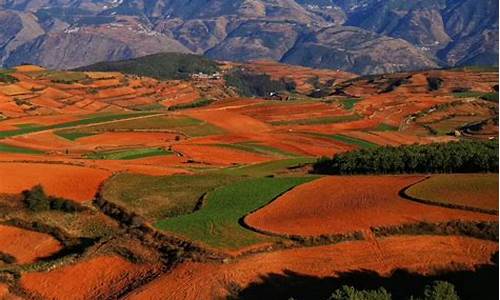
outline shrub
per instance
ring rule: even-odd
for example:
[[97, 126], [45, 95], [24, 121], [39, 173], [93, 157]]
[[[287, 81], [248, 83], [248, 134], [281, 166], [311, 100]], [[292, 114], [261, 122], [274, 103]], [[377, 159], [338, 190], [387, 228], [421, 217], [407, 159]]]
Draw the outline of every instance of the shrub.
[[186, 109], [193, 108], [201, 107], [209, 105], [214, 102], [215, 102], [215, 100], [207, 99], [202, 99], [191, 103], [181, 104], [174, 105], [169, 107], [168, 110], [171, 111]]
[[75, 203], [69, 200], [62, 198], [47, 196], [42, 186], [41, 185], [37, 185], [28, 190], [22, 192], [24, 201], [30, 210], [35, 212], [51, 210], [57, 210], [67, 212], [74, 212], [82, 210], [82, 207]]
[[23, 191], [24, 202], [25, 202], [30, 210], [35, 211], [45, 211], [50, 209], [50, 203], [46, 194], [42, 186], [41, 185], [37, 185], [35, 186], [29, 190]]
[[0, 83], [5, 83], [10, 84], [15, 83], [19, 81], [18, 79], [8, 74], [2, 73], [0, 71]]
[[348, 286], [342, 286], [342, 288], [336, 290], [331, 296], [328, 300], [391, 300], [392, 298], [390, 293], [389, 293], [382, 287], [376, 290], [356, 290], [355, 288]]
[[443, 81], [441, 78], [437, 77], [429, 77], [427, 78], [428, 86], [429, 91], [435, 91], [440, 89], [442, 85]]
[[426, 286], [424, 293], [424, 300], [458, 300], [460, 299], [457, 294], [453, 285], [447, 282], [441, 281], [436, 281], [431, 285]]
[[390, 80], [388, 84], [380, 93], [387, 93], [395, 90], [395, 89], [403, 84], [408, 83], [410, 77], [406, 77], [404, 78], [395, 78]]
[[332, 159], [320, 158], [313, 166], [313, 172], [321, 174], [389, 174], [412, 173], [462, 173], [485, 172], [498, 172], [498, 140], [484, 142], [476, 141], [468, 141], [444, 143], [437, 143], [426, 145], [415, 145], [394, 147], [388, 146], [359, 150], [335, 155]]
[[486, 93], [481, 96], [480, 98], [484, 100], [494, 102], [498, 102], [499, 100], [499, 93], [497, 92], [489, 92], [491, 93]]

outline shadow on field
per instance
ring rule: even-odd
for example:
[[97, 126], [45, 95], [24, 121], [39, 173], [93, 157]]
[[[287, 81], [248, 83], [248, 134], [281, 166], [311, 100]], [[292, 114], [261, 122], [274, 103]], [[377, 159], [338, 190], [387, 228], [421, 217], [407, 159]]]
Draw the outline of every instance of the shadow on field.
[[282, 274], [268, 274], [259, 278], [259, 280], [240, 290], [235, 287], [231, 287], [234, 296], [229, 299], [259, 299], [287, 300], [291, 298], [298, 300], [310, 299], [325, 300], [337, 289], [345, 285], [352, 286], [358, 289], [376, 289], [383, 287], [392, 294], [392, 299], [408, 299], [411, 295], [422, 296], [426, 285], [436, 280], [442, 280], [452, 283], [461, 299], [498, 299], [498, 251], [492, 258], [493, 265], [486, 265], [478, 266], [475, 271], [454, 271], [444, 272], [431, 276], [427, 276], [409, 272], [401, 269], [395, 270], [390, 277], [382, 277], [378, 273], [368, 270], [361, 270], [339, 273], [337, 277], [316, 277], [297, 273], [287, 270]]

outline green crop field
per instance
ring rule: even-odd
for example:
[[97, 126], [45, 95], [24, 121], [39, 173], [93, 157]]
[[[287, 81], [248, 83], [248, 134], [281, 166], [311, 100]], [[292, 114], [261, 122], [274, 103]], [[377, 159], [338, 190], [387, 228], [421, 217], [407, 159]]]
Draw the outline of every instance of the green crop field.
[[363, 99], [355, 98], [346, 98], [348, 99], [344, 99], [340, 100], [340, 102], [344, 109], [349, 110], [353, 109], [356, 104]]
[[258, 178], [234, 183], [217, 189], [209, 194], [203, 208], [191, 214], [162, 220], [156, 223], [156, 227], [162, 230], [169, 231], [206, 244], [213, 247], [235, 249], [270, 240], [271, 239], [239, 226], [239, 220], [247, 214], [265, 205], [283, 193], [297, 185], [311, 181], [314, 177], [283, 177], [281, 178]]
[[127, 120], [104, 124], [100, 124], [93, 126], [62, 131], [61, 133], [65, 135], [82, 134], [86, 133], [93, 134], [110, 131], [123, 131], [146, 130], [154, 131], [155, 130], [170, 130], [174, 132], [180, 132], [186, 135], [193, 137], [221, 134], [222, 130], [208, 123], [189, 117], [174, 117], [162, 115], [157, 115], [146, 118]]
[[155, 114], [150, 112], [143, 112], [141, 113], [130, 113], [120, 114], [102, 115], [84, 118], [79, 120], [61, 123], [52, 125], [42, 126], [34, 126], [24, 127], [16, 130], [0, 131], [0, 139], [25, 134], [47, 130], [56, 129], [60, 129], [78, 126], [83, 125], [88, 125], [101, 123], [120, 120], [127, 119], [135, 118]]
[[189, 213], [193, 211], [201, 197], [206, 193], [216, 188], [241, 179], [233, 176], [211, 173], [213, 174], [203, 174], [191, 176], [187, 175], [157, 176], [152, 176], [137, 174], [120, 174], [111, 178], [105, 185], [103, 190], [105, 199], [124, 206], [134, 211], [153, 222], [160, 219], [177, 216]]
[[348, 122], [359, 120], [363, 117], [356, 114], [346, 115], [338, 116], [326, 117], [307, 119], [294, 120], [278, 121], [270, 122], [270, 124], [275, 126], [294, 125], [315, 125], [330, 124]]
[[271, 156], [286, 157], [297, 157], [298, 155], [288, 152], [269, 146], [257, 143], [251, 142], [244, 142], [246, 143], [224, 144], [217, 144], [213, 146], [215, 146], [235, 149], [243, 151]]
[[372, 130], [375, 131], [397, 131], [399, 129], [398, 127], [383, 123], [381, 123], [378, 125]]
[[95, 135], [94, 133], [77, 132], [65, 131], [56, 131], [55, 134], [64, 138], [68, 140], [74, 141], [81, 138]]
[[44, 152], [42, 151], [31, 149], [14, 146], [0, 143], [0, 152], [10, 153], [29, 154], [43, 154]]
[[498, 211], [498, 174], [456, 174], [446, 175], [434, 175], [429, 179], [415, 185], [411, 187], [406, 191], [407, 195], [414, 198], [432, 202], [484, 209], [485, 210], [494, 210]]
[[233, 167], [215, 171], [217, 173], [232, 175], [236, 176], [255, 177], [259, 177], [280, 175], [282, 173], [286, 174], [289, 169], [293, 169], [299, 167], [303, 165], [312, 163], [316, 161], [316, 158], [310, 157], [300, 157], [296, 158], [292, 158], [280, 160], [276, 160], [268, 162], [258, 164], [242, 166], [238, 167]]
[[130, 160], [148, 157], [155, 156], [167, 155], [171, 155], [173, 153], [161, 148], [140, 148], [138, 149], [132, 149], [118, 150], [104, 151], [92, 152], [85, 155], [85, 158], [89, 159], [100, 160]]
[[338, 134], [328, 135], [330, 134], [312, 133], [308, 133], [311, 135], [330, 139], [341, 142], [345, 144], [356, 146], [363, 149], [372, 148], [378, 147], [378, 145], [361, 139], [355, 138], [349, 136]]

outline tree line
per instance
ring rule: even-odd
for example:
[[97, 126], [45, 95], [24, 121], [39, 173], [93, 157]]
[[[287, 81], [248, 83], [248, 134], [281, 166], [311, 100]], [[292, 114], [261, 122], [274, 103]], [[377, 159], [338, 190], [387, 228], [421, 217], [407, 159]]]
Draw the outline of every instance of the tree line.
[[362, 149], [335, 155], [331, 158], [320, 158], [313, 166], [313, 173], [337, 175], [366, 174], [390, 174], [413, 173], [473, 173], [498, 172], [499, 168], [498, 161], [498, 140], [492, 141], [465, 141], [445, 143], [436, 143], [425, 145], [383, 146], [369, 149]]

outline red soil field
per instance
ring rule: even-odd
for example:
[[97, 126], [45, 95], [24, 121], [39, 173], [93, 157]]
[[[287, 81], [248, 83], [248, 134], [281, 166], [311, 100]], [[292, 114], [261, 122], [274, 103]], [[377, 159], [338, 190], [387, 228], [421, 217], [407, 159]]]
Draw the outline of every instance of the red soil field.
[[377, 245], [368, 241], [358, 241], [326, 246], [285, 250], [259, 254], [239, 259], [227, 264], [185, 263], [179, 266], [170, 273], [166, 274], [129, 295], [126, 299], [201, 299], [216, 299], [225, 298], [228, 294], [227, 287], [234, 283], [244, 288], [253, 282], [261, 282], [261, 277], [270, 274], [283, 274], [285, 270], [306, 275], [322, 277], [335, 276], [340, 272], [346, 272], [356, 270], [363, 270], [374, 271], [384, 276], [388, 275], [393, 270], [397, 268], [403, 268], [413, 272], [428, 274], [440, 270], [449, 268], [450, 264], [459, 265], [465, 268], [471, 269], [476, 265], [489, 263], [491, 255], [498, 250], [498, 243], [494, 242], [461, 237], [425, 236], [400, 236], [377, 240]]
[[368, 230], [372, 227], [379, 226], [390, 226], [423, 221], [430, 222], [439, 222], [453, 220], [481, 220], [494, 221], [499, 220], [497, 216], [458, 210], [422, 204], [400, 198], [398, 194], [400, 190], [423, 179], [423, 176], [328, 176], [297, 187], [279, 198], [270, 204], [245, 218], [245, 222], [255, 228], [273, 233], [312, 236], [324, 234], [334, 234]]
[[133, 264], [121, 257], [117, 256], [103, 256], [79, 262], [77, 264], [64, 266], [48, 272], [29, 273], [22, 276], [20, 283], [23, 288], [29, 291], [37, 294], [47, 299], [103, 299], [122, 291], [135, 281], [147, 275], [153, 268], [148, 265], [137, 265]]
[[23, 229], [11, 226], [0, 225], [0, 252], [16, 257], [16, 263], [21, 264], [33, 263], [39, 258], [47, 257], [59, 251], [63, 247], [60, 243], [50, 235]]
[[271, 130], [271, 126], [263, 122], [247, 116], [226, 110], [228, 108], [216, 108], [214, 109], [209, 109], [185, 112], [185, 115], [205, 121], [225, 130], [230, 133], [241, 134], [254, 134], [259, 132], [263, 132]]
[[96, 169], [58, 164], [32, 163], [0, 163], [0, 178], [2, 178], [2, 183], [0, 186], [0, 193], [4, 193], [17, 194], [38, 184], [42, 184], [46, 192], [50, 195], [62, 197], [81, 202], [91, 200], [94, 196], [100, 183], [110, 176], [110, 172]]
[[77, 144], [87, 145], [93, 147], [101, 147], [105, 148], [109, 147], [132, 146], [164, 146], [176, 140], [174, 139], [178, 134], [169, 133], [147, 132], [107, 132], [100, 134], [77, 139]]
[[237, 111], [262, 121], [268, 122], [279, 121], [283, 121], [318, 118], [332, 116], [339, 116], [348, 114], [347, 112], [336, 105], [330, 105], [322, 102], [310, 103], [297, 103], [299, 104], [291, 103], [278, 103], [269, 101], [266, 105], [250, 106], [240, 108], [235, 111]]

